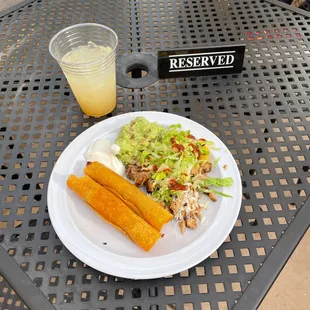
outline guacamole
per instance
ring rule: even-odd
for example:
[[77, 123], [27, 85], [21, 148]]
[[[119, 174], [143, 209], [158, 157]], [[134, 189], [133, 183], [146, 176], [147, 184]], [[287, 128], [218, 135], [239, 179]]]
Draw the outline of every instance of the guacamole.
[[126, 165], [130, 164], [134, 164], [140, 160], [140, 154], [149, 147], [150, 143], [156, 141], [161, 134], [165, 129], [160, 125], [155, 122], [151, 123], [143, 117], [138, 117], [133, 120], [129, 124], [122, 127], [118, 136], [115, 143], [120, 146], [120, 152], [118, 158]]

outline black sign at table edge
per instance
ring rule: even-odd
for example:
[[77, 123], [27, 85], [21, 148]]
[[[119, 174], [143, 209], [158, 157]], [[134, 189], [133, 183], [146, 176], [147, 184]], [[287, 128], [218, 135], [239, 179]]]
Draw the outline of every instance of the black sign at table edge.
[[185, 48], [158, 51], [158, 76], [160, 79], [180, 77], [201, 76], [220, 74], [240, 73], [242, 70], [245, 51], [245, 44], [236, 44], [232, 45], [227, 45], [203, 47], [188, 48], [184, 49]]

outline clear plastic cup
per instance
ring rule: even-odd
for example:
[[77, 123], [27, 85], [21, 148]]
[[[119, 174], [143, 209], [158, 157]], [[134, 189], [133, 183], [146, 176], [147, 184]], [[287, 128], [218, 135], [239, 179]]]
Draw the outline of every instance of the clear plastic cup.
[[115, 67], [116, 49], [118, 42], [118, 38], [115, 32], [111, 29], [103, 25], [92, 23], [84, 23], [71, 26], [62, 30], [55, 35], [50, 42], [49, 47], [50, 54], [55, 58], [62, 69], [79, 104], [84, 113], [91, 116], [98, 117], [108, 114], [116, 107], [116, 76]]

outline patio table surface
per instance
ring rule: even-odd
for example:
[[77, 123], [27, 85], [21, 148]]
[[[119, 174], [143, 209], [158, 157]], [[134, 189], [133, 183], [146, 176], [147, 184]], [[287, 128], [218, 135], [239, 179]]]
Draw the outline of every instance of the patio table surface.
[[[310, 176], [309, 170], [310, 74], [309, 17], [268, 2], [233, 0], [160, 0], [156, 1], [68, 0], [35, 0], [25, 2], [14, 8], [0, 14], [0, 274], [0, 290], [5, 294], [0, 299], [0, 307], [11, 309], [111, 309], [115, 310], [128, 309], [187, 309], [256, 309], [310, 224], [309, 190]], [[113, 28], [119, 36], [118, 54], [141, 52], [156, 54], [158, 50], [182, 47], [219, 45], [245, 43], [246, 51], [243, 73], [202, 77], [167, 79], [141, 89], [117, 88], [117, 108], [108, 117], [128, 112], [153, 110], [181, 115], [200, 123], [216, 134], [229, 148], [239, 166], [243, 188], [243, 201], [240, 214], [233, 230], [222, 246], [207, 259], [196, 266], [179, 274], [160, 279], [137, 281], [118, 278], [98, 272], [82, 263], [65, 248], [53, 230], [48, 214], [47, 197], [48, 180], [55, 163], [67, 145], [82, 132], [105, 117], [95, 120], [82, 113], [60, 69], [48, 52], [48, 43], [54, 34], [67, 26], [83, 22], [98, 22]]]

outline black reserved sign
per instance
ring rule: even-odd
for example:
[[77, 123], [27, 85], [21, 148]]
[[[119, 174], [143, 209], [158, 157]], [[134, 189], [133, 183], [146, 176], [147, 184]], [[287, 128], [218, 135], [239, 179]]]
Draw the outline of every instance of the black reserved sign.
[[158, 77], [161, 78], [182, 77], [195, 76], [202, 76], [218, 74], [239, 73], [242, 71], [245, 49], [245, 45], [232, 45], [228, 46], [222, 46], [216, 47], [183, 49], [160, 51], [158, 53]]

